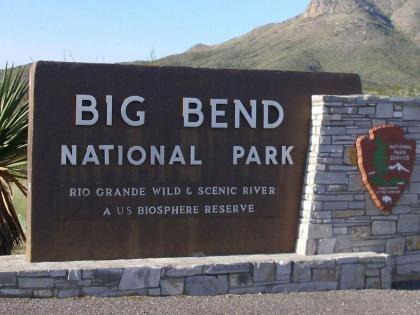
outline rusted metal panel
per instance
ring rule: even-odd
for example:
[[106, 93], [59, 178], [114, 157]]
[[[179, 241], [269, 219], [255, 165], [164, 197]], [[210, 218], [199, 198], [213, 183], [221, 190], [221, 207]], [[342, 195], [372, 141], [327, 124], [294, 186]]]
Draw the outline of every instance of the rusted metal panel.
[[[42, 261], [208, 255], [292, 252], [295, 245], [311, 113], [311, 94], [350, 94], [361, 93], [360, 79], [357, 75], [271, 71], [185, 68], [175, 67], [144, 67], [128, 65], [117, 65], [39, 62], [32, 68], [31, 77], [29, 168], [30, 185], [28, 219], [29, 224], [28, 259], [32, 261]], [[97, 100], [98, 122], [90, 126], [76, 125], [76, 95], [91, 95]], [[203, 125], [193, 128], [185, 128], [183, 113], [183, 98], [198, 98], [202, 103]], [[271, 100], [280, 103], [284, 113], [284, 119], [278, 127], [271, 129], [264, 128], [263, 100]], [[241, 115], [239, 128], [235, 128], [235, 100], [240, 100], [251, 114], [251, 100], [256, 100], [257, 124], [255, 129]], [[136, 111], [144, 111], [144, 125], [130, 127], [121, 115], [121, 105], [128, 96], [141, 96], [146, 101], [128, 105], [127, 118], [137, 120]], [[146, 153], [146, 160], [140, 165], [131, 165], [127, 159], [127, 149], [140, 145]], [[74, 144], [77, 149], [77, 164], [72, 166], [69, 159], [62, 165], [62, 145], [70, 150]], [[151, 165], [151, 146], [165, 149], [164, 165]], [[169, 165], [169, 159], [178, 145], [187, 163]], [[212, 107], [226, 112], [216, 117], [218, 123], [227, 123], [227, 128], [211, 128]], [[96, 166], [90, 155], [85, 166], [81, 165], [90, 144], [101, 163]], [[238, 158], [238, 165], [233, 165], [233, 146], [244, 147], [244, 158]], [[276, 166], [271, 159], [266, 160], [266, 147], [275, 147], [278, 151]], [[104, 150], [99, 149], [99, 145], [114, 145], [113, 150], [109, 151], [109, 166], [105, 161]], [[244, 165], [253, 145], [262, 164], [255, 162], [255, 152], [250, 157], [250, 165]], [[268, 107], [268, 122], [276, 121], [279, 113]], [[112, 95], [112, 125], [107, 110], [107, 95]], [[156, 197], [152, 190], [157, 187], [167, 187], [166, 195]], [[227, 99], [227, 105], [210, 106], [211, 99]], [[282, 161], [282, 145], [285, 152], [289, 147], [293, 165], [287, 159]], [[213, 195], [199, 194], [201, 187], [208, 187]], [[94, 115], [86, 111], [81, 118], [88, 120]], [[142, 153], [138, 151], [130, 157], [140, 160]], [[201, 165], [192, 165], [191, 160], [202, 161]], [[83, 197], [82, 189], [91, 194]], [[196, 148], [192, 158], [191, 146]], [[123, 148], [119, 157], [118, 146]], [[151, 211], [147, 216], [146, 207]]]

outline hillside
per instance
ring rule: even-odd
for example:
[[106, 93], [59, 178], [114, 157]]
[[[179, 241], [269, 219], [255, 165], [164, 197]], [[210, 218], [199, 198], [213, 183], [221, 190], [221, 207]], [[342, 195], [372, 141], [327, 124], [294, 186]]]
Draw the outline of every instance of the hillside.
[[271, 69], [312, 71], [345, 72], [356, 72], [361, 74], [365, 86], [369, 88], [386, 87], [420, 87], [420, 25], [420, 0], [311, 0], [305, 12], [300, 15], [284, 22], [259, 27], [244, 35], [214, 46], [198, 44], [184, 53], [156, 60], [154, 64], [205, 67], [217, 67]]
[[420, 0], [311, 0], [306, 10], [300, 15], [281, 23], [270, 24], [256, 28], [248, 33], [220, 44], [211, 46], [202, 44], [198, 44], [181, 54], [173, 55], [151, 62], [141, 61], [128, 62], [137, 64], [206, 67], [249, 68], [307, 71], [354, 72], [361, 74], [365, 91], [383, 94], [420, 94]]

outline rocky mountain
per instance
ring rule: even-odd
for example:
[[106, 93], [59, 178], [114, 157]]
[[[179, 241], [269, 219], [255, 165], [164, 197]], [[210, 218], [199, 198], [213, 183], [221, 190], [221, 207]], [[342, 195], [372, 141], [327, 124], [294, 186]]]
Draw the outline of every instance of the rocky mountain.
[[182, 54], [172, 55], [152, 62], [140, 61], [128, 62], [138, 64], [207, 67], [248, 68], [308, 71], [355, 72], [361, 75], [365, 91], [383, 94], [420, 94], [420, 0], [311, 0], [303, 14], [280, 23], [273, 23], [259, 27], [246, 34], [217, 45], [197, 44]]
[[340, 72], [355, 72], [360, 73], [366, 87], [384, 86], [420, 88], [420, 0], [311, 0], [306, 10], [300, 15], [284, 22], [261, 26], [246, 34], [217, 45], [209, 46], [200, 43], [184, 53], [160, 59], [154, 62], [163, 65], [271, 69]]

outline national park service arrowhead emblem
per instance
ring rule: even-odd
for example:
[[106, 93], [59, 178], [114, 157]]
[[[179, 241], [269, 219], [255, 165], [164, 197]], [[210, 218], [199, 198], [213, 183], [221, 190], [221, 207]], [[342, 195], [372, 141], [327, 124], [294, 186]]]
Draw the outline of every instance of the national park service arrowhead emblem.
[[400, 127], [392, 125], [382, 125], [369, 130], [369, 136], [361, 136], [357, 139], [356, 146], [357, 150], [358, 166], [362, 176], [362, 180], [369, 192], [377, 207], [384, 211], [390, 211], [402, 195], [406, 186], [409, 182], [415, 159], [416, 147], [416, 141], [404, 138], [404, 132]]

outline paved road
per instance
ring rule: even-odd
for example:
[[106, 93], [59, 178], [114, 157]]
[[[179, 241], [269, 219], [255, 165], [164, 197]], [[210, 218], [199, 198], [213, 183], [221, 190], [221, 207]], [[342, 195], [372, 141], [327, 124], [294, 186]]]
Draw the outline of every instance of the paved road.
[[0, 299], [0, 314], [58, 314], [62, 315], [73, 314], [178, 314], [312, 314], [420, 314], [420, 291], [388, 290], [390, 291], [367, 290], [363, 291], [342, 291], [315, 293], [301, 293], [254, 295], [235, 296], [231, 295], [212, 297], [162, 297], [95, 298], [60, 299]]

